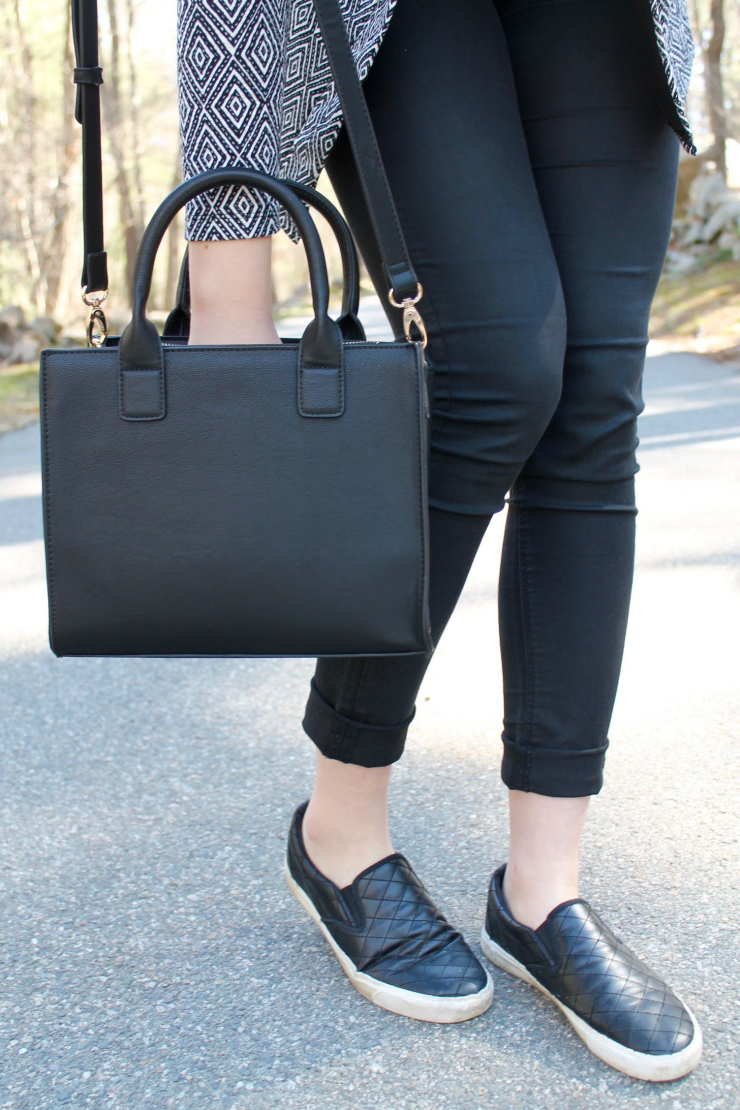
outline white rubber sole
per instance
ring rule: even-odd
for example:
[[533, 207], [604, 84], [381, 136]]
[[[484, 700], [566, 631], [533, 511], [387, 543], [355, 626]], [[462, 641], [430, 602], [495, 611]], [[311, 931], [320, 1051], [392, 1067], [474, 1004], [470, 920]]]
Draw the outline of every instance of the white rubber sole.
[[578, 1035], [596, 1056], [615, 1069], [633, 1078], [646, 1081], [663, 1082], [679, 1079], [693, 1070], [700, 1061], [703, 1047], [702, 1033], [692, 1012], [686, 1007], [694, 1027], [694, 1037], [686, 1048], [675, 1054], [663, 1055], [650, 1055], [631, 1050], [592, 1028], [572, 1010], [561, 1002], [534, 978], [524, 966], [489, 937], [484, 925], [481, 934], [481, 944], [484, 956], [497, 967], [535, 987], [558, 1006]]
[[488, 1009], [493, 997], [493, 983], [487, 972], [486, 986], [474, 995], [457, 998], [440, 998], [410, 991], [384, 983], [358, 970], [351, 959], [340, 948], [322, 921], [319, 914], [311, 900], [293, 878], [286, 861], [285, 866], [285, 878], [289, 890], [317, 925], [328, 942], [347, 977], [358, 992], [377, 1006], [400, 1015], [429, 1022], [444, 1023], [457, 1023], [477, 1017]]

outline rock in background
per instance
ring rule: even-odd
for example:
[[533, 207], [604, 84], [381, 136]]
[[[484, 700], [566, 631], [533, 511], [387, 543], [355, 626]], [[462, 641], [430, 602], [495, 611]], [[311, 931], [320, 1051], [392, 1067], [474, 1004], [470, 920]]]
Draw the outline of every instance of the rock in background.
[[32, 364], [38, 361], [40, 352], [45, 348], [53, 346], [76, 346], [78, 341], [62, 334], [62, 325], [49, 316], [40, 316], [27, 321], [23, 309], [15, 304], [0, 310], [0, 366], [23, 364]]
[[679, 175], [679, 189], [671, 243], [666, 262], [666, 275], [682, 275], [704, 267], [711, 262], [730, 259], [740, 262], [740, 191], [729, 187], [721, 176], [698, 163], [686, 163], [686, 172]]

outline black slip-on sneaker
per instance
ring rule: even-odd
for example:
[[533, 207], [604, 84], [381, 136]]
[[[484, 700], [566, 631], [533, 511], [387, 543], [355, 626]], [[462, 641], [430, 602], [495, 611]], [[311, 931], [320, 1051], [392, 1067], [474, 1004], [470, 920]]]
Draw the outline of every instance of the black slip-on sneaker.
[[702, 1033], [692, 1013], [670, 988], [609, 931], [592, 908], [582, 898], [565, 902], [555, 908], [536, 930], [520, 925], [510, 914], [503, 893], [504, 865], [494, 873], [489, 892], [487, 914], [481, 937], [483, 953], [493, 964], [534, 986], [556, 1003], [588, 1048], [607, 1064], [634, 1078], [651, 1081], [671, 1081], [686, 1075], [698, 1064], [702, 1053]]
[[477, 1017], [489, 1007], [494, 992], [491, 978], [459, 933], [452, 928], [437, 909], [405, 857], [396, 853], [367, 868], [347, 887], [340, 889], [312, 865], [301, 838], [305, 802], [295, 813], [290, 831], [285, 872], [288, 888], [319, 927], [353, 986], [365, 997], [384, 1009], [409, 1017], [432, 1022], [453, 1023]]

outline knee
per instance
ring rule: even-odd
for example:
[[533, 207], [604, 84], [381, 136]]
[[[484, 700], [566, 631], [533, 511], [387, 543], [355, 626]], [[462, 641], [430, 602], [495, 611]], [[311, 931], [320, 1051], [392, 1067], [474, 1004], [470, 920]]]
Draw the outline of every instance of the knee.
[[511, 409], [518, 425], [517, 432], [524, 450], [528, 454], [550, 423], [561, 397], [567, 336], [566, 312], [560, 285], [550, 311], [538, 318], [528, 320], [515, 337], [515, 347], [506, 360], [506, 366], [502, 368], [501, 388], [511, 397]]
[[464, 502], [468, 508], [474, 505], [480, 513], [499, 511], [506, 493], [552, 420], [561, 395], [566, 341], [566, 324], [563, 298], [558, 285], [543, 308], [518, 302], [514, 312], [484, 321], [468, 322], [440, 342], [440, 360], [433, 348], [434, 380], [434, 418], [430, 475], [430, 497], [434, 506], [444, 509]]
[[548, 329], [530, 333], [520, 352], [521, 375], [517, 385], [517, 389], [525, 426], [529, 427], [537, 440], [551, 421], [560, 400], [563, 383], [563, 372], [566, 349], [566, 329], [564, 311], [562, 317], [548, 322]]

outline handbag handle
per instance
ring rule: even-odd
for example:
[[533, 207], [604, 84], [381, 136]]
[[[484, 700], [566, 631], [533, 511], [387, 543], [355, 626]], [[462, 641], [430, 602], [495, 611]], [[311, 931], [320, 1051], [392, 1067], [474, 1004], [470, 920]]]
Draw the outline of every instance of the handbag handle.
[[[344, 120], [389, 287], [389, 300], [396, 307], [403, 308], [405, 334], [411, 340], [411, 324], [416, 324], [426, 342], [424, 325], [415, 306], [422, 296], [422, 290], [411, 263], [349, 43], [339, 0], [313, 0], [314, 5], [342, 109]], [[108, 280], [103, 238], [103, 194], [102, 181], [99, 86], [104, 82], [99, 64], [97, 34], [97, 0], [71, 0], [76, 63], [74, 79], [78, 86], [76, 119], [82, 124], [83, 168], [83, 219], [85, 239], [85, 254], [82, 277], [83, 299], [97, 310], [107, 294]]]
[[324, 196], [316, 190], [297, 182], [285, 181], [300, 200], [316, 209], [327, 221], [337, 241], [339, 247], [343, 273], [343, 295], [340, 321], [347, 317], [358, 317], [360, 294], [360, 267], [355, 243], [345, 219], [335, 206]]
[[[165, 233], [175, 216], [185, 204], [199, 194], [224, 185], [242, 185], [268, 193], [290, 213], [301, 235], [308, 262], [314, 318], [306, 328], [301, 341], [301, 369], [342, 370], [343, 358], [342, 332], [328, 314], [328, 296], [330, 292], [322, 243], [312, 219], [291, 188], [278, 179], [256, 170], [210, 170], [186, 181], [167, 196], [153, 215], [142, 236], [133, 276], [133, 313], [121, 336], [118, 348], [121, 374], [148, 371], [163, 374], [162, 340], [156, 328], [146, 317], [155, 259]], [[131, 418], [161, 418], [164, 414], [163, 378], [158, 415], [132, 416], [123, 412]]]
[[[346, 341], [365, 341], [365, 332], [358, 317], [360, 293], [359, 283], [360, 275], [358, 256], [353, 238], [345, 220], [336, 207], [322, 194], [298, 182], [281, 179], [304, 203], [315, 208], [327, 221], [338, 243], [341, 258], [343, 275], [343, 290], [341, 314], [337, 322]], [[176, 304], [167, 318], [163, 331], [163, 337], [188, 337], [190, 328], [190, 288], [187, 247], [182, 262], [177, 291]]]

